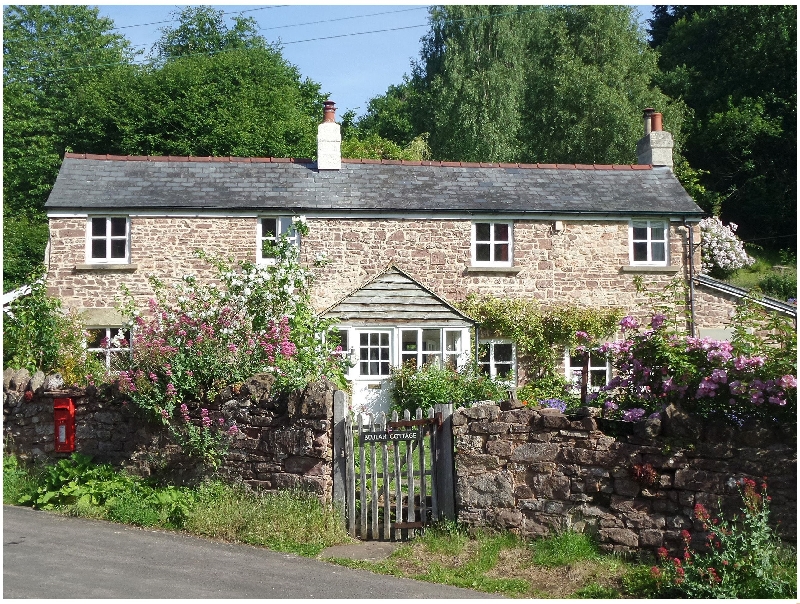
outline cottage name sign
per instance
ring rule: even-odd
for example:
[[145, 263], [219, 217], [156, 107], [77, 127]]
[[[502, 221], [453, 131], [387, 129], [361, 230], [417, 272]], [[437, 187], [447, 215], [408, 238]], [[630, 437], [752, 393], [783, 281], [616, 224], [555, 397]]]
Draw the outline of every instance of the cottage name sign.
[[412, 441], [419, 438], [420, 432], [417, 428], [413, 430], [393, 432], [384, 431], [382, 432], [365, 432], [361, 434], [360, 440], [362, 444], [371, 442], [390, 441]]

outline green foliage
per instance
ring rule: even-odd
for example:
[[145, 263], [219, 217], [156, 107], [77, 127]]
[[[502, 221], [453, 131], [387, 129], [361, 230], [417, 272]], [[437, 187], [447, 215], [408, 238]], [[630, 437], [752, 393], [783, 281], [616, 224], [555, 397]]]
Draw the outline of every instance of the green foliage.
[[258, 29], [255, 20], [238, 15], [234, 17], [234, 26], [228, 29], [224, 21], [224, 11], [205, 6], [187, 7], [171, 15], [178, 20], [178, 25], [174, 27], [162, 28], [162, 35], [153, 48], [160, 59], [168, 59], [197, 54], [215, 54], [223, 51], [266, 46], [266, 41], [257, 33]]
[[535, 405], [541, 401], [557, 399], [565, 402], [568, 410], [580, 406], [580, 391], [560, 373], [551, 372], [530, 381], [516, 390], [516, 398], [527, 405]]
[[792, 298], [797, 299], [797, 277], [795, 276], [772, 273], [764, 277], [758, 282], [758, 286], [764, 295], [771, 296], [784, 301]]
[[74, 129], [80, 128], [80, 116], [83, 110], [80, 100], [82, 91], [132, 57], [129, 45], [121, 35], [112, 33], [113, 21], [99, 17], [99, 8], [79, 5], [31, 6], [4, 6], [3, 15], [3, 231], [4, 291], [19, 286], [42, 260], [47, 240], [47, 229], [43, 206], [57, 175], [63, 153], [72, 142]]
[[349, 158], [402, 160], [417, 161], [429, 159], [430, 153], [424, 134], [415, 138], [403, 147], [374, 133], [363, 134], [354, 129], [348, 137], [342, 141], [342, 157]]
[[572, 594], [571, 598], [592, 599], [608, 599], [619, 598], [620, 596], [619, 592], [615, 589], [611, 587], [605, 586], [595, 583], [590, 583], [590, 584], [578, 590]]
[[740, 235], [744, 240], [759, 239], [759, 243], [771, 247], [796, 246], [796, 162], [784, 159], [796, 157], [797, 65], [797, 7], [792, 5], [741, 5], [733, 6], [658, 7], [651, 22], [652, 43], [659, 53], [659, 63], [662, 73], [657, 79], [662, 90], [673, 98], [682, 98], [691, 111], [687, 120], [684, 154], [700, 176], [699, 184], [712, 195], [704, 201], [696, 197], [704, 209], [712, 212], [719, 205], [723, 221], [741, 224]]
[[21, 464], [15, 455], [4, 454], [3, 459], [3, 503], [10, 505], [18, 504], [20, 500], [32, 498], [37, 494], [38, 484], [38, 480], [36, 475], [31, 469], [26, 467]]
[[82, 384], [90, 373], [101, 370], [101, 364], [93, 357], [87, 355], [84, 346], [83, 333], [79, 317], [63, 312], [60, 300], [47, 296], [47, 289], [42, 277], [43, 267], [39, 267], [38, 272], [31, 275], [30, 293], [19, 297], [12, 301], [3, 322], [3, 362], [5, 367], [25, 368], [31, 371], [41, 370], [46, 373], [59, 372], [67, 384]]
[[525, 365], [529, 380], [536, 378], [551, 378], [565, 348], [573, 348], [577, 343], [575, 333], [581, 330], [596, 338], [609, 337], [616, 332], [622, 313], [619, 309], [596, 309], [567, 306], [543, 307], [535, 300], [525, 299], [506, 299], [483, 296], [470, 295], [458, 306], [461, 311], [477, 320], [482, 334], [497, 334], [511, 339], [516, 343], [517, 355]]
[[430, 29], [423, 41], [420, 61], [414, 65], [412, 79], [371, 103], [364, 123], [387, 136], [408, 136], [409, 123], [414, 134], [429, 132], [433, 157], [442, 160], [610, 163], [635, 163], [634, 147], [641, 134], [641, 112], [644, 107], [659, 106], [680, 147], [683, 106], [662, 94], [651, 82], [657, 73], [656, 54], [647, 47], [631, 7], [611, 6], [438, 6], [430, 8]]
[[533, 562], [538, 565], [545, 566], [566, 566], [584, 560], [597, 560], [600, 556], [597, 547], [593, 540], [586, 533], [580, 533], [570, 530], [564, 530], [547, 537], [536, 540], [530, 546], [533, 550]]
[[795, 598], [797, 593], [796, 554], [782, 544], [769, 525], [768, 497], [765, 483], [761, 484], [760, 492], [756, 490], [756, 482], [750, 479], [740, 481], [740, 492], [744, 505], [741, 509], [742, 514], [730, 520], [723, 517], [713, 518], [702, 504], [696, 504], [694, 510], [696, 519], [702, 524], [707, 547], [701, 553], [691, 547], [692, 536], [688, 531], [682, 531], [684, 550], [682, 556], [670, 558], [666, 549], [659, 550], [661, 561], [659, 566], [654, 566], [650, 571], [665, 595], [693, 598]]
[[494, 380], [482, 374], [474, 364], [470, 364], [457, 371], [447, 368], [441, 368], [433, 364], [426, 365], [418, 369], [408, 364], [392, 368], [390, 377], [391, 395], [391, 409], [398, 411], [401, 415], [404, 409], [414, 413], [417, 408], [426, 409], [437, 404], [453, 404], [456, 409], [481, 400], [499, 400], [507, 397], [507, 386], [500, 380]]

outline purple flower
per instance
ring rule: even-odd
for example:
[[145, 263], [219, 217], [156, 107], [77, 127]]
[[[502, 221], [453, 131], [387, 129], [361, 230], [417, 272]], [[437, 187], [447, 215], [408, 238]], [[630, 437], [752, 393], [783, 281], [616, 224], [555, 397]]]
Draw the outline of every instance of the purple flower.
[[797, 388], [797, 380], [795, 376], [791, 375], [785, 375], [780, 378], [779, 383], [782, 388], [786, 389], [793, 388]]
[[659, 412], [654, 412], [648, 416], [648, 419], [660, 419], [661, 415], [661, 413]]
[[619, 408], [617, 404], [612, 401], [608, 401], [604, 404], [604, 408], [608, 411], [614, 411], [618, 409]]
[[662, 327], [666, 319], [666, 315], [661, 313], [657, 313], [652, 317], [651, 322], [651, 327], [656, 330]]
[[625, 411], [623, 415], [623, 421], [632, 422], [638, 421], [642, 419], [646, 413], [644, 409], [638, 408], [632, 408]]
[[623, 330], [624, 331], [628, 329], [634, 329], [638, 328], [638, 321], [632, 316], [628, 315], [622, 319], [619, 323]]
[[577, 331], [575, 335], [577, 340], [580, 342], [583, 342], [588, 343], [591, 339], [591, 337], [587, 332], [583, 331]]
[[234, 424], [235, 425], [231, 425], [227, 432], [228, 436], [234, 436], [239, 433], [239, 431], [238, 427]]
[[542, 407], [556, 409], [563, 413], [565, 412], [567, 405], [565, 401], [558, 399], [545, 399], [538, 401]]

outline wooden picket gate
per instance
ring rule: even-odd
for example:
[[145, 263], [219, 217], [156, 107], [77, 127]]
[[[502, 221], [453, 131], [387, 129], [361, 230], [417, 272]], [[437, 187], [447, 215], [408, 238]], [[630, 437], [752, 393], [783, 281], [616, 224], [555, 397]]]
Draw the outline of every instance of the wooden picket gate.
[[359, 414], [354, 417], [345, 411], [345, 405], [336, 400], [334, 419], [334, 499], [339, 505], [350, 536], [366, 540], [404, 540], [431, 522], [445, 518], [454, 518], [454, 507], [451, 406], [439, 406], [424, 411], [418, 408], [413, 419], [407, 410], [401, 420], [397, 413]]

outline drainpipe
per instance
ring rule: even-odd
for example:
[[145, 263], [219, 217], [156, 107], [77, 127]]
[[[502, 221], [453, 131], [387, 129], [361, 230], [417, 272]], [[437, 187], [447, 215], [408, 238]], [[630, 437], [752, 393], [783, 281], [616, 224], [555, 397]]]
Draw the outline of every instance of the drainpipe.
[[688, 256], [689, 260], [689, 295], [690, 317], [690, 332], [692, 337], [696, 337], [695, 328], [695, 313], [694, 302], [695, 298], [694, 291], [694, 274], [693, 261], [694, 251], [693, 228], [691, 223], [687, 224], [685, 217], [683, 222], [685, 226], [688, 226], [688, 242], [689, 252]]

